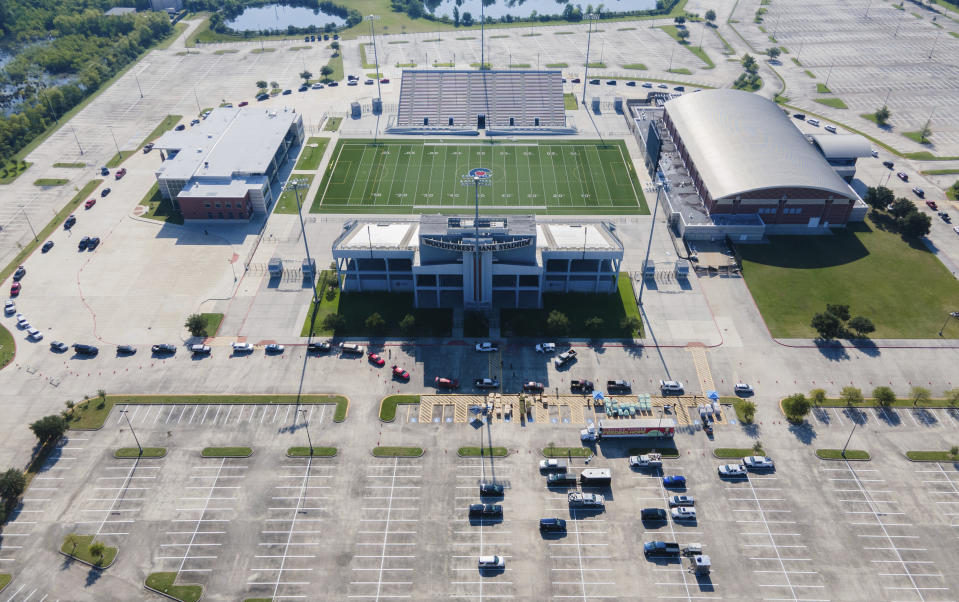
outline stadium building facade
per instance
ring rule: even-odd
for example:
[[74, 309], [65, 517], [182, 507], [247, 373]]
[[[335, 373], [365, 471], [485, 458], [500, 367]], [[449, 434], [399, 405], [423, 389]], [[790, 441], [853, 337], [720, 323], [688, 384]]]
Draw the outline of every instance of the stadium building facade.
[[345, 292], [380, 291], [413, 293], [416, 307], [461, 307], [478, 310], [488, 310], [494, 307], [541, 308], [543, 292], [615, 293], [623, 255], [623, 245], [605, 222], [570, 223], [536, 222], [534, 216], [485, 217], [453, 217], [438, 215], [423, 215], [419, 219], [350, 221], [333, 244], [332, 252], [341, 288]]
[[187, 221], [248, 221], [256, 215], [265, 215], [278, 197], [280, 188], [278, 177], [280, 167], [289, 157], [294, 156], [304, 140], [302, 116], [290, 110], [262, 110], [224, 107], [213, 109], [208, 118], [190, 129], [167, 132], [155, 142], [154, 147], [163, 153], [163, 163], [155, 173], [161, 195], [170, 201]]

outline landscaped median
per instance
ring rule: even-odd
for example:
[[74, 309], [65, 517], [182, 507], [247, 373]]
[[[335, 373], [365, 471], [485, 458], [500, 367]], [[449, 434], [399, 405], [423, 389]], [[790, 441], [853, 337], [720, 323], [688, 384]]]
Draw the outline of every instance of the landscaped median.
[[475, 447], [465, 446], [458, 449], [457, 454], [461, 457], [506, 457], [509, 452], [505, 447]]
[[161, 458], [166, 456], [167, 449], [163, 447], [144, 447], [141, 449], [137, 447], [125, 447], [115, 450], [114, 457], [120, 459], [143, 458]]
[[145, 581], [145, 587], [150, 590], [157, 592], [179, 601], [184, 602], [195, 602], [201, 598], [203, 588], [199, 585], [174, 585], [177, 576], [177, 572], [156, 572], [149, 575]]
[[959, 462], [959, 449], [954, 447], [952, 450], [944, 451], [907, 451], [905, 454], [908, 459], [915, 462]]
[[846, 449], [844, 455], [842, 449], [817, 449], [816, 454], [820, 459], [829, 460], [849, 460], [866, 461], [871, 459], [871, 455], [866, 450], [860, 450]]
[[741, 460], [742, 458], [754, 455], [765, 455], [765, 453], [761, 447], [757, 448], [715, 448], [713, 451], [713, 456], [719, 459], [732, 459]]
[[250, 457], [253, 453], [253, 449], [250, 447], [238, 446], [232, 447], [210, 447], [204, 448], [201, 452], [201, 456], [205, 458], [233, 458]]
[[397, 406], [403, 404], [416, 404], [420, 403], [420, 395], [392, 395], [382, 399], [380, 404], [379, 419], [385, 422], [393, 422], [395, 419]]
[[312, 454], [310, 447], [303, 447], [298, 446], [288, 448], [286, 454], [290, 457], [310, 457], [311, 455], [314, 457], [332, 457], [336, 456], [338, 449], [335, 447], [312, 447]]
[[542, 455], [548, 458], [565, 457], [579, 457], [581, 458], [590, 457], [594, 454], [589, 448], [581, 447], [558, 447], [550, 445], [541, 450]]
[[372, 449], [372, 454], [377, 457], [420, 457], [425, 453], [423, 449], [418, 447], [379, 446]]
[[12, 579], [12, 575], [4, 573], [0, 573], [0, 592], [2, 592]]
[[96, 568], [103, 569], [109, 568], [115, 560], [118, 553], [118, 548], [105, 546], [102, 542], [95, 541], [94, 535], [86, 535], [70, 534], [65, 537], [60, 549], [61, 553], [71, 558]]
[[320, 394], [304, 395], [289, 394], [285, 395], [108, 395], [102, 400], [98, 398], [91, 399], [77, 405], [68, 411], [67, 419], [71, 430], [95, 430], [101, 428], [114, 405], [118, 404], [133, 405], [228, 405], [232, 404], [263, 405], [301, 405], [336, 404], [333, 422], [341, 422], [346, 419], [350, 400], [344, 396]]

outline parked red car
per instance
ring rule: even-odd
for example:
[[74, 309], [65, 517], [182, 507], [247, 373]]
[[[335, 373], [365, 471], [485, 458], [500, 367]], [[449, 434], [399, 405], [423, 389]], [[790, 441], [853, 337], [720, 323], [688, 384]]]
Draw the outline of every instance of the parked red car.
[[392, 373], [394, 377], [399, 379], [408, 381], [410, 378], [409, 372], [396, 365], [392, 365]]
[[385, 360], [375, 353], [368, 353], [368, 360], [373, 364], [379, 367], [385, 366]]
[[16, 282], [11, 285], [10, 294], [10, 296], [13, 297], [17, 296], [21, 291], [22, 286], [20, 282]]
[[92, 208], [96, 203], [96, 199], [90, 199], [85, 202], [85, 208], [88, 209]]
[[127, 171], [125, 168], [121, 168], [115, 172], [115, 179], [117, 180], [121, 179], [125, 175]]
[[453, 390], [459, 388], [459, 382], [455, 379], [436, 377], [434, 380], [434, 384], [437, 388]]

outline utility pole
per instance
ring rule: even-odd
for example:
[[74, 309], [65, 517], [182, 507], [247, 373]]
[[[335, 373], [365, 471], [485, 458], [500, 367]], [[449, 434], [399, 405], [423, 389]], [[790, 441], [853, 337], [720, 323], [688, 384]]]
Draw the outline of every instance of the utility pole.
[[301, 230], [307, 258], [307, 261], [311, 268], [311, 283], [313, 290], [313, 303], [319, 302], [316, 286], [316, 267], [313, 262], [310, 255], [303, 217], [302, 214], [302, 209], [298, 193], [298, 189], [306, 188], [301, 180], [293, 179], [288, 182], [284, 188], [286, 190], [293, 190], [296, 198], [299, 219], [301, 226]]
[[[308, 419], [305, 424], [305, 428], [308, 439], [310, 454], [312, 458], [314, 451], [309, 430], [309, 424]], [[306, 418], [306, 410], [301, 408], [297, 411], [304, 414], [304, 418]]]
[[663, 189], [663, 183], [656, 183], [657, 191], [650, 231], [645, 258], [642, 266], [643, 269], [640, 292], [637, 305], [642, 306], [642, 302], [645, 286], [645, 268], [648, 261], [651, 249], [651, 244], [655, 226], [655, 221], [659, 206], [661, 193]]
[[133, 435], [138, 447], [139, 451], [139, 455], [142, 456], [143, 454], [143, 449], [136, 435], [129, 418], [128, 414], [128, 410], [125, 409], [120, 411], [121, 414], [123, 414]]
[[591, 39], [592, 23], [597, 17], [594, 13], [589, 13], [583, 17], [589, 21], [589, 24], [587, 42], [586, 57], [583, 81], [583, 87], [582, 104], [586, 106], [586, 91], [588, 83], [589, 53]]

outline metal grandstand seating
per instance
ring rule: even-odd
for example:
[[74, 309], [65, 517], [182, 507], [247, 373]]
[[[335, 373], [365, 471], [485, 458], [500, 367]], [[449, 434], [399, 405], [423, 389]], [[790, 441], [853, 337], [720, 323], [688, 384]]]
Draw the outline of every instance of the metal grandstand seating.
[[403, 70], [400, 97], [394, 128], [408, 131], [421, 130], [426, 134], [436, 130], [477, 130], [480, 115], [485, 116], [485, 127], [490, 129], [545, 130], [567, 130], [561, 71], [537, 71], [515, 70], [507, 71]]

